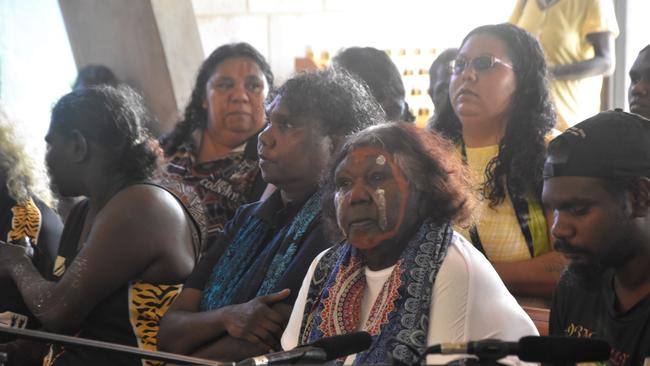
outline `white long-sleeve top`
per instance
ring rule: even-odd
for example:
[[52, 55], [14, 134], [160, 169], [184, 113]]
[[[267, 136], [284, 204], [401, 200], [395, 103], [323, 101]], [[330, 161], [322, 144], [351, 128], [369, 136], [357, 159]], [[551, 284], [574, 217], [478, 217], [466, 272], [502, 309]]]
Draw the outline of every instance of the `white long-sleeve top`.
[[[539, 334], [532, 321], [509, 292], [488, 260], [458, 233], [454, 233], [452, 242], [434, 283], [431, 302], [428, 335], [428, 346], [448, 342], [465, 342], [490, 338], [508, 341], [516, 341], [525, 336]], [[288, 324], [282, 337], [282, 347], [287, 350], [297, 347], [308, 290], [316, 266], [327, 250], [318, 255], [312, 263], [303, 282]], [[392, 267], [375, 272], [365, 268], [367, 285], [361, 306], [361, 324], [365, 324], [365, 319], [385, 281], [390, 275]], [[427, 359], [427, 364], [442, 364], [453, 360], [456, 356], [429, 355]], [[354, 356], [349, 356], [344, 363], [349, 364], [354, 360]]]

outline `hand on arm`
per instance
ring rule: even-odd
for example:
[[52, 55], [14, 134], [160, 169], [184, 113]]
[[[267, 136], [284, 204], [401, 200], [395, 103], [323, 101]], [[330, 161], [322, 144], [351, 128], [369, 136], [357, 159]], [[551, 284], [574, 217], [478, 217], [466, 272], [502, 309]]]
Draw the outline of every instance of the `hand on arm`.
[[192, 356], [212, 359], [222, 361], [235, 361], [275, 351], [281, 350], [280, 339], [290, 315], [292, 307], [282, 302], [289, 294], [289, 289], [257, 298], [246, 303], [224, 307], [218, 310], [224, 312], [227, 324], [228, 334], [192, 352]]
[[614, 40], [612, 34], [608, 32], [603, 32], [599, 33], [591, 33], [587, 35], [587, 40], [594, 46], [594, 57], [590, 59], [573, 63], [560, 65], [550, 66], [549, 71], [551, 78], [558, 80], [576, 80], [592, 76], [604, 75], [608, 75], [613, 71], [614, 61]]
[[246, 303], [227, 306], [223, 308], [225, 316], [225, 324], [228, 334], [233, 337], [243, 339], [253, 343], [265, 346], [270, 350], [277, 350], [281, 349], [280, 342], [280, 338], [288, 319], [288, 315], [278, 310], [273, 306], [288, 297], [290, 293], [289, 289], [285, 289], [279, 292], [255, 298]]
[[223, 309], [219, 309], [205, 312], [200, 311], [200, 304], [202, 296], [202, 291], [192, 288], [185, 288], [172, 304], [169, 309], [160, 322], [160, 328], [158, 334], [158, 349], [162, 351], [171, 352], [181, 354], [190, 354], [200, 347], [209, 342], [211, 342], [226, 334], [226, 330], [223, 312]]

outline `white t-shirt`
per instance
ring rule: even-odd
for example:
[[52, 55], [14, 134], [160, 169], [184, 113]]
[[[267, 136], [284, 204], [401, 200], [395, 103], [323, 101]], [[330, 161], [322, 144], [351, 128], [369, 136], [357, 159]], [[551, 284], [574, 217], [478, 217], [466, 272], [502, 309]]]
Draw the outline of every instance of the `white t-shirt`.
[[[532, 321], [508, 291], [496, 272], [486, 258], [459, 234], [454, 232], [452, 242], [434, 283], [432, 294], [427, 342], [432, 345], [448, 342], [460, 342], [473, 341], [490, 338], [508, 341], [518, 341], [521, 337], [539, 334]], [[295, 348], [298, 344], [307, 293], [316, 265], [327, 250], [318, 255], [312, 263], [304, 279], [289, 321], [281, 340], [283, 348], [287, 350]], [[362, 314], [367, 314], [379, 291], [372, 291], [373, 288], [381, 287], [390, 274], [390, 269], [371, 271], [365, 269], [367, 286], [362, 303]], [[443, 364], [459, 357], [450, 355], [431, 355], [427, 357], [427, 364]], [[347, 357], [345, 364], [350, 362], [355, 358]]]

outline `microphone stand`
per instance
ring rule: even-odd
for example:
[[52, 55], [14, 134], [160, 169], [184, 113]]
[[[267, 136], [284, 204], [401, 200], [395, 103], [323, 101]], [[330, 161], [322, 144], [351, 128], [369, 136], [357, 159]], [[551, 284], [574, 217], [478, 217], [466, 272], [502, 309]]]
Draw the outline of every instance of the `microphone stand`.
[[[6, 333], [17, 337], [49, 343], [59, 344], [65, 346], [90, 348], [105, 351], [123, 353], [152, 360], [185, 365], [218, 366], [231, 366], [235, 363], [227, 362], [229, 363], [218, 362], [201, 358], [186, 356], [165, 352], [145, 350], [135, 347], [119, 344], [64, 335], [34, 330], [16, 328], [0, 326], [0, 333]], [[4, 359], [0, 353], [0, 366], [4, 366], [4, 362], [6, 362], [6, 353]]]
[[449, 344], [440, 344], [429, 347], [424, 353], [420, 355], [420, 363], [426, 360], [426, 356], [430, 354], [435, 354], [458, 355], [465, 354], [470, 357], [467, 357], [449, 362], [447, 365], [463, 365], [500, 366], [505, 365], [497, 361], [511, 354], [510, 350], [506, 343], [496, 340], [489, 339], [482, 342], [477, 342], [473, 350], [468, 350], [467, 345]]

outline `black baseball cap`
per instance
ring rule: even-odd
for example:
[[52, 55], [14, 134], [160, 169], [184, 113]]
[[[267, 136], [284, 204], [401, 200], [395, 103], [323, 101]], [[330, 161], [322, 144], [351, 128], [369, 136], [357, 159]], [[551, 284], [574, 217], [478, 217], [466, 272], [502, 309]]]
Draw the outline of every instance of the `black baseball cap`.
[[547, 156], [544, 166], [544, 179], [563, 176], [575, 176], [601, 178], [621, 178], [650, 177], [650, 121], [638, 115], [624, 112], [619, 109], [611, 111], [602, 112], [568, 129], [549, 143]]

